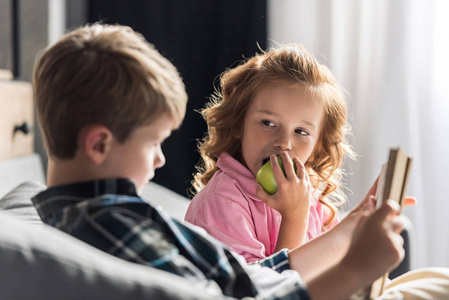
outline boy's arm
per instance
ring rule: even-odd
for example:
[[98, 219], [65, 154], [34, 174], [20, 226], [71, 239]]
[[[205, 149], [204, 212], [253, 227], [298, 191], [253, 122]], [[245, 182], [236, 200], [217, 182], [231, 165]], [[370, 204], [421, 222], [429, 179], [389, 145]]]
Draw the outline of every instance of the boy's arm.
[[[345, 299], [359, 289], [367, 286], [401, 260], [404, 256], [403, 241], [399, 234], [402, 229], [402, 221], [396, 215], [399, 208], [397, 204], [389, 202], [380, 208], [363, 221], [360, 227], [355, 231], [347, 253], [336, 264], [326, 265], [331, 261], [330, 256], [340, 254], [338, 249], [334, 248], [327, 252], [322, 254], [316, 251], [320, 247], [327, 246], [329, 241], [319, 237], [309, 243], [290, 252], [289, 257], [291, 268], [298, 271], [307, 284], [312, 299]], [[321, 272], [310, 272], [310, 267], [317, 267]]]
[[344, 256], [349, 248], [354, 231], [375, 209], [375, 204], [373, 196], [377, 187], [377, 180], [376, 180], [362, 201], [355, 207], [351, 211], [342, 221], [329, 230], [308, 242], [304, 245], [291, 252], [292, 257], [298, 255], [298, 259], [291, 259], [291, 262], [298, 264], [294, 268], [301, 271], [301, 277], [305, 280], [312, 278], [318, 274], [320, 274], [339, 262]]

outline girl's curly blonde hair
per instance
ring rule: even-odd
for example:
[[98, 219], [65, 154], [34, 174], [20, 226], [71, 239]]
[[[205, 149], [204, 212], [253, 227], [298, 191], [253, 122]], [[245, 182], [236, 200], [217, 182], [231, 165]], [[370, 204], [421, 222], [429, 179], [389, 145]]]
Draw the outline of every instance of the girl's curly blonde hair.
[[220, 77], [220, 86], [211, 97], [211, 100], [201, 112], [208, 125], [208, 131], [205, 137], [198, 145], [202, 160], [197, 166], [198, 171], [192, 182], [196, 192], [200, 191], [208, 182], [218, 169], [216, 162], [221, 154], [225, 152], [240, 161], [241, 140], [236, 137], [243, 124], [246, 111], [257, 91], [267, 84], [288, 84], [304, 87], [314, 99], [322, 101], [325, 113], [319, 139], [312, 153], [305, 164], [312, 186], [319, 191], [319, 201], [331, 209], [331, 215], [323, 226], [323, 230], [336, 216], [337, 208], [345, 203], [346, 198], [342, 190], [343, 171], [340, 169], [344, 156], [355, 158], [355, 154], [348, 143], [347, 138], [350, 133], [350, 128], [347, 122], [347, 109], [344, 93], [327, 67], [321, 64], [301, 46], [296, 44], [285, 44], [256, 55], [234, 68], [226, 70]]

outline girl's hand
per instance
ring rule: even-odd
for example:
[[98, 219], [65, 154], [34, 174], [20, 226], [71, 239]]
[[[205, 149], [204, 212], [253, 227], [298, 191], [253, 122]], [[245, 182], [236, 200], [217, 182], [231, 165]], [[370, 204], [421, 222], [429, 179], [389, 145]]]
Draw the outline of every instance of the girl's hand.
[[278, 186], [276, 194], [270, 195], [263, 190], [262, 186], [258, 184], [256, 188], [257, 197], [265, 203], [279, 212], [283, 218], [298, 218], [298, 216], [308, 215], [310, 203], [311, 188], [308, 175], [302, 162], [296, 157], [293, 158], [297, 168], [297, 173], [295, 173], [293, 164], [287, 152], [283, 151], [281, 155], [283, 161], [285, 172], [285, 177], [275, 155], [270, 156], [271, 167]]
[[295, 175], [293, 163], [285, 150], [281, 155], [283, 162], [285, 173], [285, 177], [275, 155], [270, 156], [272, 170], [278, 186], [278, 190], [274, 195], [270, 195], [264, 191], [261, 185], [257, 184], [256, 189], [256, 196], [265, 203], [279, 212], [282, 216], [282, 220], [276, 250], [287, 248], [291, 249], [303, 243], [307, 231], [311, 192], [311, 187], [309, 178], [303, 163], [296, 157], [292, 158], [296, 165], [297, 171]]

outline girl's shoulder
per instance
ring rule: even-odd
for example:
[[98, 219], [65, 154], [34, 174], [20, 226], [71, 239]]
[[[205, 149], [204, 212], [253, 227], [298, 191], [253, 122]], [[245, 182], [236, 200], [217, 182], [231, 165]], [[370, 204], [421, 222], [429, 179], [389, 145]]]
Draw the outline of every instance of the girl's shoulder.
[[205, 199], [203, 200], [224, 198], [233, 199], [237, 199], [243, 196], [241, 190], [238, 186], [238, 182], [236, 180], [229, 176], [221, 170], [218, 170], [209, 181], [202, 190], [195, 195], [192, 201], [197, 201], [197, 199]]
[[[201, 207], [202, 210], [207, 208], [212, 209], [212, 206], [218, 207], [226, 205], [240, 211], [250, 211], [253, 205], [254, 207], [255, 183], [250, 186], [244, 186], [238, 179], [231, 176], [222, 170], [220, 170], [215, 173], [211, 179], [201, 191], [195, 195], [191, 202], [191, 206]], [[254, 192], [249, 191], [252, 186]]]

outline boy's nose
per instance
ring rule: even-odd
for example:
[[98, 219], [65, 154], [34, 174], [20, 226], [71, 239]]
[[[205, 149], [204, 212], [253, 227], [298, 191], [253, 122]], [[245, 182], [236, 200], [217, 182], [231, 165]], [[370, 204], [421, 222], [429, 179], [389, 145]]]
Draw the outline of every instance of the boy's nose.
[[159, 147], [158, 152], [155, 158], [154, 165], [155, 168], [160, 168], [165, 165], [166, 160], [161, 148], [162, 147]]

